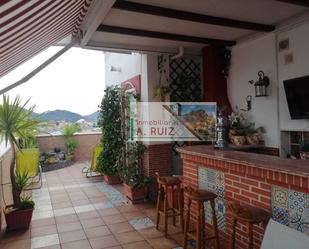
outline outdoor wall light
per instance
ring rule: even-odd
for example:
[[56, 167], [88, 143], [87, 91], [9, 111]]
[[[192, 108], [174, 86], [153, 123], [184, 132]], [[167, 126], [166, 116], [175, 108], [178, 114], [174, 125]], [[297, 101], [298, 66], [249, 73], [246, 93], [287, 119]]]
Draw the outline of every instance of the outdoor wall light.
[[269, 78], [266, 76], [265, 76], [263, 71], [261, 69], [258, 73], [259, 78], [258, 81], [255, 82], [252, 80], [249, 81], [250, 84], [254, 84], [255, 90], [255, 97], [263, 97], [268, 96], [267, 93], [267, 87], [269, 86], [270, 82]]
[[121, 67], [112, 66], [111, 64], [110, 69], [110, 71], [113, 72], [121, 72], [122, 71]]

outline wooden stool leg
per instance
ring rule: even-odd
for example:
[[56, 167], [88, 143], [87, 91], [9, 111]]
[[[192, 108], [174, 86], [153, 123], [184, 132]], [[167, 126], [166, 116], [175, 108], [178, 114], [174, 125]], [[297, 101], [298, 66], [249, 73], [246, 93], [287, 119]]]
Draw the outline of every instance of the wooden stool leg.
[[171, 202], [172, 214], [173, 222], [173, 226], [176, 226], [176, 216], [174, 202], [174, 189], [172, 185], [171, 189], [172, 187], [171, 196]]
[[186, 212], [185, 222], [184, 231], [184, 238], [183, 249], [187, 249], [187, 244], [188, 236], [190, 221], [191, 204], [191, 199], [189, 199], [188, 202], [188, 206]]
[[203, 248], [207, 247], [206, 246], [206, 242], [205, 240], [206, 236], [205, 225], [206, 225], [205, 220], [205, 214], [204, 201], [202, 204], [202, 211], [201, 209], [202, 213], [201, 224], [202, 230], [202, 234]]
[[253, 225], [252, 223], [248, 223], [247, 228], [248, 226], [248, 231], [249, 243], [249, 247], [247, 248], [252, 249], [253, 249]]
[[164, 236], [167, 237], [168, 221], [168, 198], [167, 191], [168, 191], [167, 187], [165, 188], [164, 189]]
[[180, 187], [181, 186], [177, 185], [178, 202], [179, 215], [181, 217], [179, 218], [180, 220], [180, 225], [181, 227], [183, 233], [184, 231], [184, 224], [183, 209], [183, 201]]
[[215, 237], [215, 241], [216, 249], [219, 249], [219, 237], [218, 232], [217, 219], [215, 209], [215, 200], [213, 199], [211, 200], [210, 201], [211, 208], [212, 210], [212, 214], [213, 226]]
[[157, 202], [156, 219], [156, 229], [160, 228], [159, 227], [160, 217], [160, 213], [161, 197], [161, 186], [159, 183], [158, 190]]
[[196, 244], [196, 249], [200, 249], [202, 248], [201, 245], [201, 205], [199, 201], [197, 204], [198, 209], [196, 225], [196, 235], [197, 239]]
[[237, 222], [236, 218], [232, 217], [232, 233], [231, 240], [230, 249], [235, 249], [235, 237]]

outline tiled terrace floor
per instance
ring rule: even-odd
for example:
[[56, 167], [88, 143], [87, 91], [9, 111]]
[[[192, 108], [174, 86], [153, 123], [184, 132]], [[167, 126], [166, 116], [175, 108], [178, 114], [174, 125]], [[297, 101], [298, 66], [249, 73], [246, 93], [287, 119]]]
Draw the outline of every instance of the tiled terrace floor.
[[182, 240], [182, 235], [179, 229], [171, 226], [169, 230], [170, 235], [169, 239], [165, 239], [160, 231], [156, 230], [154, 226], [155, 208], [153, 204], [140, 204], [134, 205], [130, 203], [122, 193], [122, 185], [112, 187], [105, 184], [99, 177], [87, 178], [81, 173], [81, 169], [86, 165], [82, 163], [77, 163], [74, 165], [64, 169], [49, 172], [44, 174], [43, 179], [43, 185], [41, 189], [32, 191], [32, 195], [36, 205], [30, 230], [18, 232], [3, 233], [0, 245], [0, 249], [25, 249], [34, 248], [57, 249], [98, 249], [102, 248], [115, 249], [146, 249], [150, 248], [163, 249], [180, 248], [178, 247]]

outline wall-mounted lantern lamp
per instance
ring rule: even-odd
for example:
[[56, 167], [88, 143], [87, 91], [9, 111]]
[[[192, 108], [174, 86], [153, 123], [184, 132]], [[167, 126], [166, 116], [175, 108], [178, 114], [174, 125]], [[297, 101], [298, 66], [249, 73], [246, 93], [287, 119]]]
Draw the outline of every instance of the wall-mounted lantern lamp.
[[268, 96], [267, 93], [267, 87], [269, 86], [270, 82], [269, 78], [266, 76], [265, 76], [263, 71], [262, 70], [258, 72], [259, 80], [255, 82], [252, 80], [249, 81], [250, 84], [254, 84], [255, 90], [255, 97], [263, 97]]
[[110, 67], [110, 72], [121, 72], [122, 71], [121, 67], [117, 67], [112, 65]]

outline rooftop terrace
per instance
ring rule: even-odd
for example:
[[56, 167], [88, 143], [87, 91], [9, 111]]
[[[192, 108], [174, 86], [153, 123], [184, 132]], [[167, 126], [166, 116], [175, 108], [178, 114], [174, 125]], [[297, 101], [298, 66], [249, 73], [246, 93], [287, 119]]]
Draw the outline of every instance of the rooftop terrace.
[[104, 183], [101, 177], [88, 178], [80, 171], [88, 162], [77, 162], [73, 165], [66, 168], [49, 172], [43, 174], [43, 185], [41, 189], [31, 191], [36, 205], [30, 230], [7, 233], [2, 233], [1, 248], [10, 249], [50, 248], [55, 249], [67, 249], [71, 248], [78, 249], [97, 249], [101, 248], [118, 249], [146, 249], [150, 248], [161, 249], [166, 249], [177, 248], [182, 239], [182, 232], [177, 228], [171, 226], [170, 235], [169, 239], [165, 239], [160, 231], [155, 229], [155, 206], [152, 204], [137, 204], [133, 205], [123, 194], [123, 185], [110, 186]]

